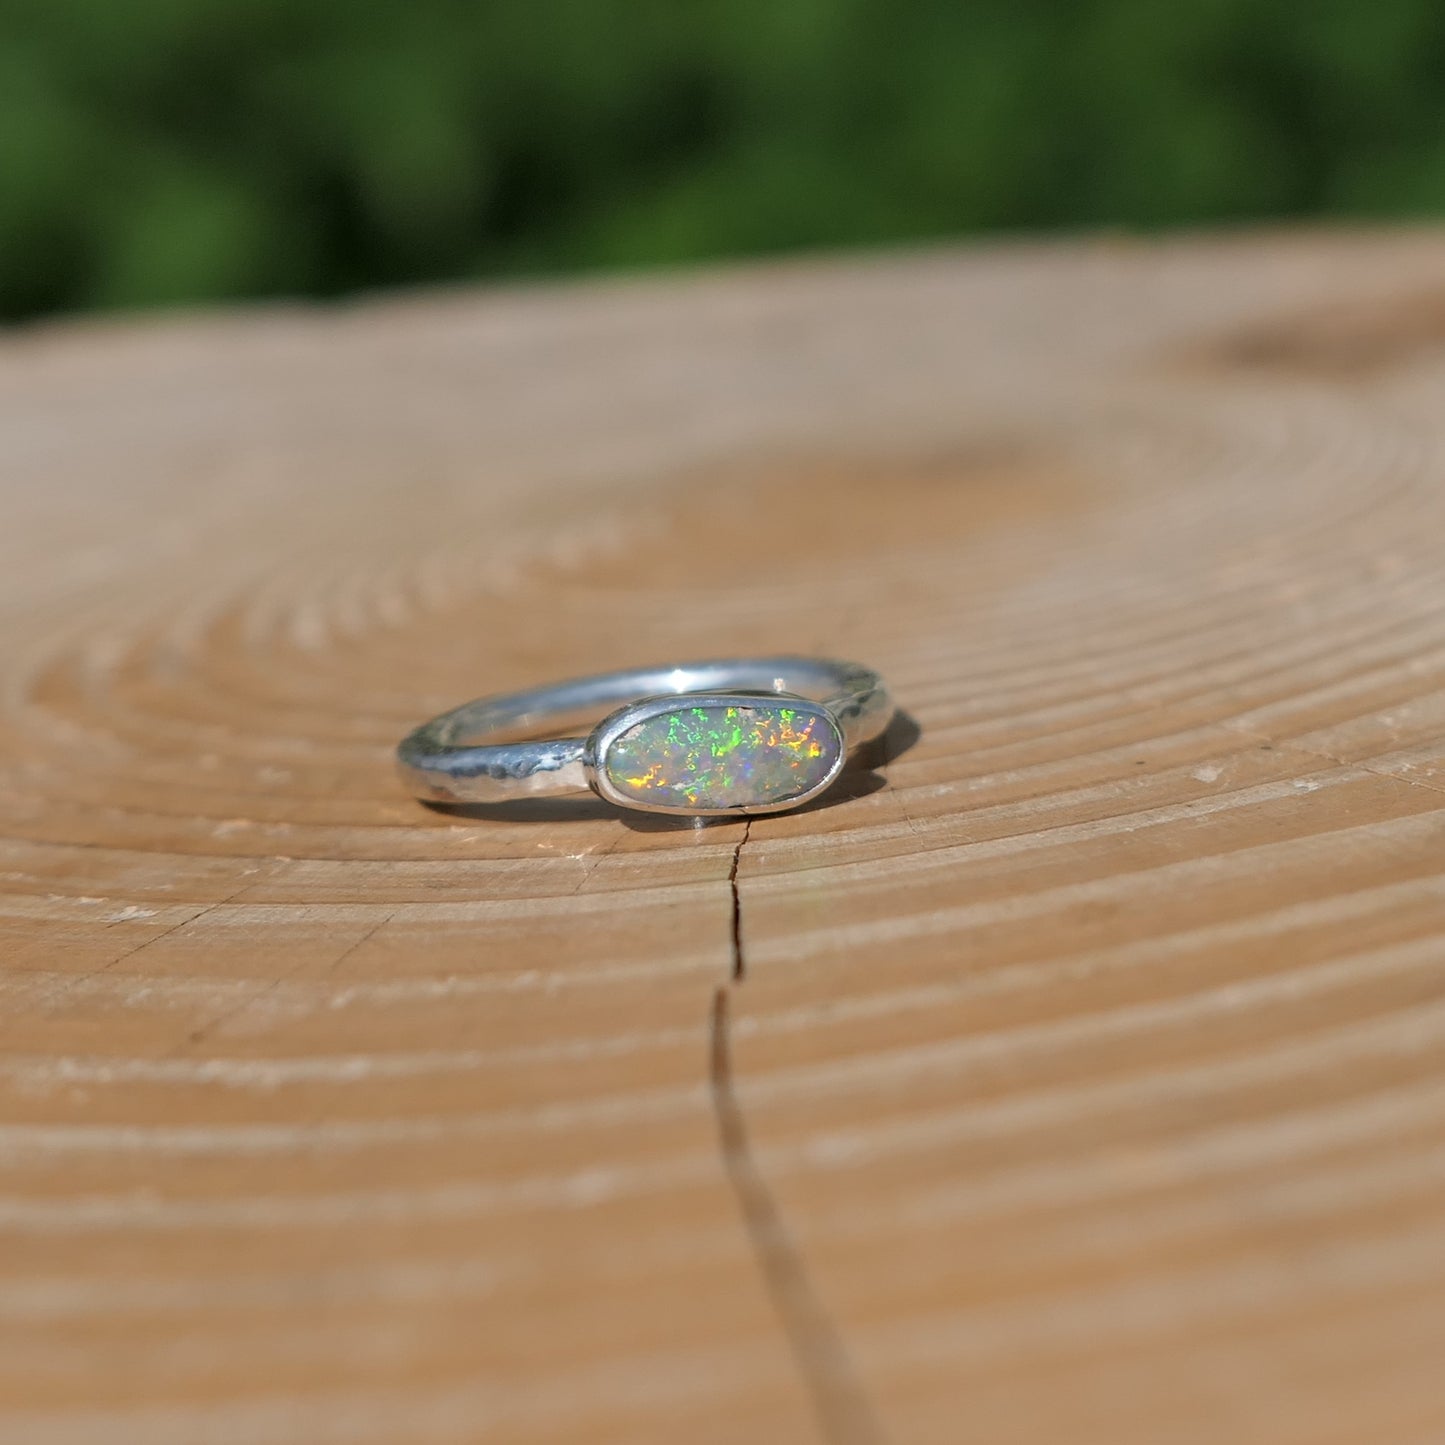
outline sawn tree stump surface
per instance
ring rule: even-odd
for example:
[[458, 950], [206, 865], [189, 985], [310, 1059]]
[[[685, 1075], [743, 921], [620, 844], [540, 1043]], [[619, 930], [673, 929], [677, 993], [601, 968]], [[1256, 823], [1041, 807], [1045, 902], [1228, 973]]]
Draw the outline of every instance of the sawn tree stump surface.
[[[1445, 235], [1426, 233], [1007, 247], [604, 284], [33, 329], [0, 339], [0, 1438], [22, 1445], [415, 1445], [470, 1441], [1024, 1445], [1424, 1445], [1445, 1435]], [[595, 801], [448, 813], [412, 801], [393, 778], [391, 746], [410, 725], [469, 696], [629, 664], [781, 650], [838, 654], [882, 669], [908, 717], [836, 794], [801, 813], [696, 829], [624, 819]]]

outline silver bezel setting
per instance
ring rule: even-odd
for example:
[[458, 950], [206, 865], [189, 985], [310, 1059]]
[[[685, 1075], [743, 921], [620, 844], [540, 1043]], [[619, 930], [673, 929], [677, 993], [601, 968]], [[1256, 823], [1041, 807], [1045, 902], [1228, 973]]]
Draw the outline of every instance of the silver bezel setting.
[[[604, 800], [626, 809], [679, 817], [732, 817], [753, 816], [796, 809], [826, 791], [836, 780], [846, 761], [846, 744], [843, 730], [833, 712], [826, 705], [791, 692], [678, 693], [641, 698], [618, 709], [599, 722], [586, 741], [583, 763], [588, 785]], [[771, 707], [783, 706], [821, 718], [835, 739], [835, 761], [824, 778], [803, 792], [769, 802], [742, 804], [720, 810], [645, 803], [614, 789], [604, 764], [615, 740], [642, 722], [684, 708]]]

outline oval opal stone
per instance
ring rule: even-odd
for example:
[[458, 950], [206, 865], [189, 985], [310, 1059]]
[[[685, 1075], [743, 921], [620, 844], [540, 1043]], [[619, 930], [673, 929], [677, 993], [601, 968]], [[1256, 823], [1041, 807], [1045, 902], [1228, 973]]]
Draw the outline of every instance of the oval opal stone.
[[829, 718], [813, 707], [761, 701], [755, 704], [680, 705], [640, 721], [613, 739], [600, 765], [618, 796], [652, 807], [690, 811], [779, 805], [812, 791], [830, 776], [840, 761], [841, 741]]

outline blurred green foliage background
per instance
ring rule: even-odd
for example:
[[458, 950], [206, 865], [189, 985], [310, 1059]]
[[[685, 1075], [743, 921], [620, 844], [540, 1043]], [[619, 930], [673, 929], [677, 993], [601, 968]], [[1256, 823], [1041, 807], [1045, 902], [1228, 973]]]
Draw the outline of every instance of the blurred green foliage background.
[[610, 267], [1005, 230], [1155, 226], [1310, 216], [1424, 216], [1445, 213], [1445, 3], [1424, 0], [625, 0], [0, 0], [0, 316], [280, 294], [335, 294], [366, 286]]

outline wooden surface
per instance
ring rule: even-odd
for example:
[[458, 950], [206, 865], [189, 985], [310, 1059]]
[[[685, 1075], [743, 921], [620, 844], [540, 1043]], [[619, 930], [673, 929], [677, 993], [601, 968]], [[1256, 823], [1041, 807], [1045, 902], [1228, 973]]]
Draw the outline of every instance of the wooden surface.
[[[0, 766], [0, 1438], [30, 1445], [304, 1445], [497, 1441], [1386, 1445], [1445, 1440], [1445, 235], [990, 249], [621, 284], [17, 332], [0, 341]], [[393, 780], [389, 748], [409, 724], [475, 693], [633, 662], [786, 648], [849, 655], [884, 669], [914, 724], [822, 807], [702, 831], [620, 819], [593, 802], [451, 815], [410, 801]]]

